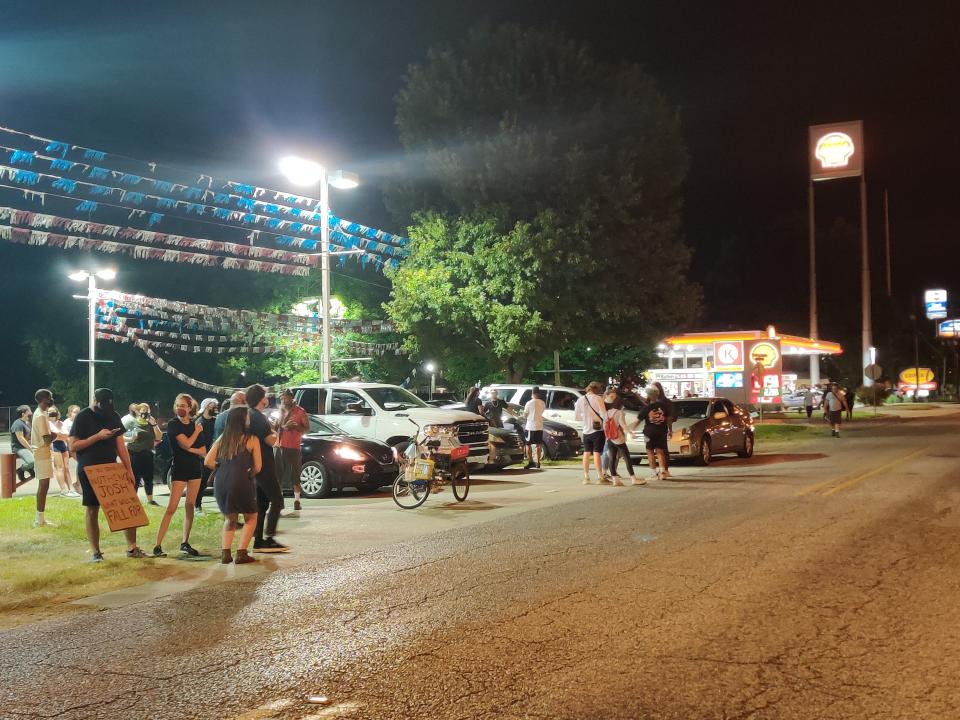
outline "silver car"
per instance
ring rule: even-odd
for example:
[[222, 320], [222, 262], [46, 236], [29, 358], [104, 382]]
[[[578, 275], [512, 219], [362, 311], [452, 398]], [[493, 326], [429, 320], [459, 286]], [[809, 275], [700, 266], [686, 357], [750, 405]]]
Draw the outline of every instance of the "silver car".
[[[677, 419], [673, 422], [673, 434], [667, 444], [671, 457], [694, 458], [702, 465], [708, 465], [716, 454], [735, 453], [741, 457], [752, 457], [754, 448], [754, 434], [753, 421], [746, 410], [724, 398], [691, 398], [672, 401]], [[635, 440], [645, 443], [641, 426], [634, 433]]]

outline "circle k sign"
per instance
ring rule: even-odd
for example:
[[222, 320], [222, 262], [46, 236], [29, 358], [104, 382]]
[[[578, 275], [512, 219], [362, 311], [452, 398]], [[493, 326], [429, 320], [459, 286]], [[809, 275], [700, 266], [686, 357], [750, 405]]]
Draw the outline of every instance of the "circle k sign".
[[714, 371], [719, 372], [734, 372], [743, 371], [744, 367], [743, 341], [714, 342]]

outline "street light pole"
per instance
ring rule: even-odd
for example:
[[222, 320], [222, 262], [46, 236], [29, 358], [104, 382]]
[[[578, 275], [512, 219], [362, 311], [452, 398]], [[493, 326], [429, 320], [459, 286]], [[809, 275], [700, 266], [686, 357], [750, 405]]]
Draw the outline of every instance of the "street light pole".
[[[816, 249], [815, 240], [816, 236], [815, 223], [815, 201], [814, 184], [812, 180], [808, 183], [808, 233], [809, 255], [809, 325], [810, 337], [814, 340], [818, 340], [818, 321], [816, 275]], [[817, 387], [820, 382], [820, 374], [819, 353], [813, 353], [810, 357], [810, 387]]]
[[331, 373], [331, 356], [330, 291], [331, 276], [330, 271], [329, 222], [330, 209], [329, 204], [329, 187], [325, 168], [321, 168], [319, 186], [321, 210], [321, 264], [322, 286], [322, 340], [321, 383], [330, 383]]
[[96, 358], [95, 353], [96, 327], [95, 319], [96, 307], [96, 278], [95, 273], [90, 272], [88, 276], [88, 294], [87, 298], [88, 312], [88, 406], [92, 407], [94, 403]]
[[865, 387], [873, 386], [874, 381], [866, 376], [862, 370], [870, 363], [870, 349], [873, 345], [872, 334], [871, 283], [867, 219], [867, 198], [865, 176], [865, 171], [860, 176], [860, 211], [862, 291], [861, 295], [862, 309], [862, 346], [861, 379]]

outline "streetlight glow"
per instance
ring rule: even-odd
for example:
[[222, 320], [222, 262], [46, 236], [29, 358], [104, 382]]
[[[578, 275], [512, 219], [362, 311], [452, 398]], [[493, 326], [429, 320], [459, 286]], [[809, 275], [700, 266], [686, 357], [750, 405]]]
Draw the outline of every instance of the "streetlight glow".
[[281, 171], [292, 183], [302, 186], [311, 186], [320, 183], [324, 176], [325, 172], [324, 167], [314, 162], [295, 156], [286, 156], [279, 161], [279, 167]]
[[109, 268], [99, 270], [95, 272], [96, 276], [102, 279], [109, 280], [115, 279], [116, 275], [116, 270]]
[[342, 170], [337, 170], [329, 176], [328, 183], [333, 187], [340, 189], [353, 189], [359, 186], [359, 176], [355, 173]]
[[85, 271], [76, 271], [69, 274], [68, 278], [74, 281], [79, 282], [85, 281], [90, 275]]
[[431, 373], [435, 372], [436, 368], [435, 364], [432, 362], [427, 362], [424, 367], [427, 372]]

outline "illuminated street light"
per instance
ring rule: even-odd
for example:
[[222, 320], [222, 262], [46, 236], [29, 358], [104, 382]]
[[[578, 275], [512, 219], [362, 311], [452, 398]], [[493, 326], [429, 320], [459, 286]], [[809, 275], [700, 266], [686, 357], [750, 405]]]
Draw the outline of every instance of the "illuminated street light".
[[296, 156], [286, 156], [279, 161], [280, 169], [290, 182], [302, 186], [317, 186], [319, 190], [319, 198], [321, 206], [321, 253], [322, 296], [321, 300], [322, 324], [321, 382], [329, 382], [331, 375], [330, 296], [330, 257], [334, 254], [356, 254], [361, 250], [350, 250], [338, 253], [330, 253], [329, 224], [330, 213], [328, 193], [330, 185], [339, 189], [351, 189], [359, 186], [359, 177], [355, 174], [340, 170], [328, 174], [324, 165]]
[[67, 277], [76, 282], [88, 281], [88, 292], [86, 297], [88, 308], [88, 358], [79, 360], [88, 364], [88, 402], [91, 407], [94, 402], [96, 357], [95, 352], [96, 328], [96, 279], [113, 280], [116, 276], [116, 270], [111, 268], [102, 268], [91, 272], [82, 270], [69, 273]]
[[430, 361], [425, 364], [424, 368], [431, 376], [430, 390], [430, 394], [429, 399], [432, 401], [434, 398], [435, 389], [436, 385], [436, 372], [437, 368], [434, 362]]

